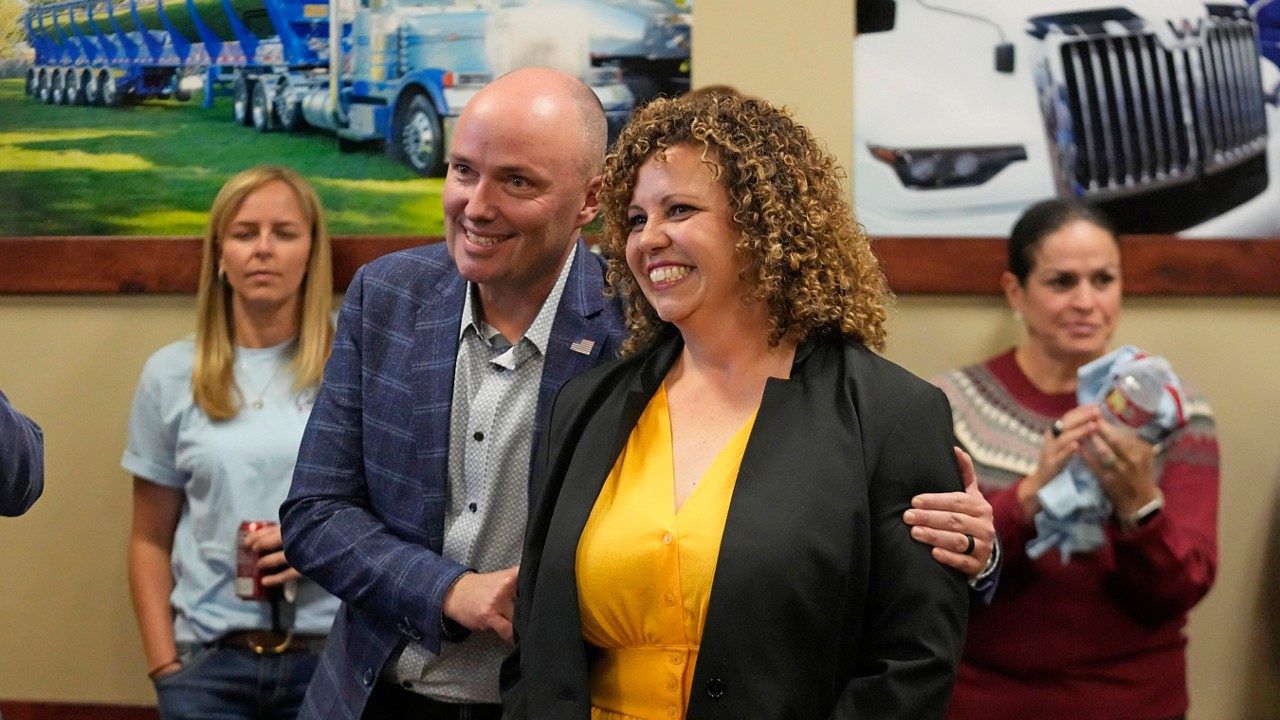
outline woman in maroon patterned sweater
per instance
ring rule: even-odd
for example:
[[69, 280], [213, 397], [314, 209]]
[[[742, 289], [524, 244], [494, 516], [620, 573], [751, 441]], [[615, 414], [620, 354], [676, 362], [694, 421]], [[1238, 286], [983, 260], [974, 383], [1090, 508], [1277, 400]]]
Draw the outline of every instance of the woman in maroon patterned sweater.
[[[1000, 586], [991, 605], [974, 605], [950, 713], [952, 720], [1052, 719], [1159, 720], [1184, 717], [1187, 707], [1184, 628], [1188, 611], [1210, 590], [1216, 570], [1216, 522], [1219, 452], [1208, 404], [1184, 386], [1186, 424], [1156, 447], [1100, 419], [1097, 405], [1076, 405], [1077, 369], [1106, 353], [1121, 311], [1120, 246], [1110, 223], [1092, 208], [1072, 200], [1050, 200], [1031, 207], [1016, 224], [1009, 243], [1009, 270], [1001, 276], [1006, 298], [1026, 326], [1027, 341], [995, 357], [935, 379], [952, 403], [956, 436], [975, 463], [979, 483], [992, 506], [1005, 557]], [[1103, 548], [1062, 560], [1056, 551], [1032, 560], [1026, 551], [1040, 506], [1036, 493], [1077, 453], [1092, 470], [1115, 510]]]

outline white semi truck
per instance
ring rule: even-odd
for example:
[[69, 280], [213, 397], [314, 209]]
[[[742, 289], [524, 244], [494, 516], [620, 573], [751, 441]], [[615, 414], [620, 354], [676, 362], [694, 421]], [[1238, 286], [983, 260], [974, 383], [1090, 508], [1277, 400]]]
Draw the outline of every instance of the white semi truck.
[[1244, 2], [1210, 3], [1176, 0], [859, 0], [855, 60], [854, 194], [859, 219], [874, 236], [1003, 236], [1026, 205], [1051, 196], [1078, 196], [1097, 203], [1116, 220], [1122, 232], [1177, 233], [1191, 237], [1275, 236], [1280, 233], [1280, 74], [1270, 62], [1260, 62], [1256, 28]]

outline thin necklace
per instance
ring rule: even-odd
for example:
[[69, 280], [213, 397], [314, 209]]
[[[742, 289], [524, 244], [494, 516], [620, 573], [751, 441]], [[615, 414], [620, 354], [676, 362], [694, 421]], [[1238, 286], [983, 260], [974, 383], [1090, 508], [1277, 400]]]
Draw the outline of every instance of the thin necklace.
[[283, 364], [277, 360], [273, 371], [266, 382], [259, 391], [256, 398], [251, 402], [251, 406], [256, 410], [260, 410], [264, 407], [264, 403], [263, 399], [267, 391], [278, 374]]

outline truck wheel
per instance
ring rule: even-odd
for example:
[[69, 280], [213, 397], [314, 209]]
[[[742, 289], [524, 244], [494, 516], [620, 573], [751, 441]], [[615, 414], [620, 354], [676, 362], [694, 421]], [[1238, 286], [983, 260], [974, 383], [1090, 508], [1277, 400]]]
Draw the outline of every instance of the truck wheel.
[[49, 73], [42, 68], [37, 75], [36, 82], [35, 99], [41, 102], [48, 102], [48, 98], [50, 90], [49, 83]]
[[94, 68], [87, 68], [82, 77], [82, 86], [84, 93], [83, 105], [91, 105], [95, 104], [95, 97], [98, 87], [98, 70]]
[[251, 107], [252, 125], [260, 132], [266, 133], [276, 129], [276, 122], [272, 111], [267, 102], [266, 84], [258, 81], [254, 86], [252, 94]]
[[233, 83], [233, 118], [236, 123], [247, 126], [251, 123], [249, 83], [243, 76], [237, 75]]
[[63, 105], [72, 105], [76, 104], [76, 88], [79, 84], [76, 78], [79, 78], [79, 71], [75, 68], [66, 68], [63, 72]]
[[421, 176], [439, 176], [443, 168], [443, 140], [440, 121], [433, 105], [425, 95], [419, 94], [400, 106], [396, 115], [392, 143], [387, 149], [392, 157], [405, 163]]
[[57, 75], [56, 70], [50, 70], [46, 72], [40, 97], [41, 102], [48, 104], [53, 104], [54, 100], [53, 91], [54, 81]]
[[284, 98], [280, 98], [276, 107], [279, 121], [281, 128], [287, 132], [296, 132], [302, 129], [305, 124], [300, 104], [296, 102], [291, 102]]
[[51, 104], [61, 104], [65, 96], [64, 85], [64, 72], [61, 70], [55, 70], [51, 80], [51, 93], [50, 98], [47, 102]]
[[85, 105], [89, 104], [88, 95], [87, 93], [89, 80], [92, 74], [91, 69], [86, 68], [73, 73], [72, 94], [68, 100], [68, 104], [81, 105]]
[[26, 95], [31, 96], [35, 95], [37, 88], [37, 81], [38, 77], [35, 68], [28, 68], [26, 75], [26, 81], [24, 87], [24, 91]]
[[173, 82], [173, 91], [172, 96], [175, 100], [186, 103], [192, 98], [192, 93], [180, 85], [183, 78], [180, 73], [175, 75]]
[[[293, 99], [286, 92], [288, 87], [287, 80], [281, 82], [278, 87], [273, 104], [279, 125], [284, 131], [292, 133], [300, 130], [305, 126], [305, 122], [300, 103]], [[297, 98], [296, 93], [292, 97]]]
[[104, 106], [111, 107], [117, 107], [121, 102], [121, 97], [115, 76], [107, 70], [103, 70], [99, 75], [97, 103]]

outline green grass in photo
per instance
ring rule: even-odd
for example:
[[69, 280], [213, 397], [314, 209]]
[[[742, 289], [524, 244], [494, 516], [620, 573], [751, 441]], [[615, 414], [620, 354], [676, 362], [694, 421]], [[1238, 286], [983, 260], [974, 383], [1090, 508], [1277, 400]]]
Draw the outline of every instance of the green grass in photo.
[[422, 179], [376, 150], [351, 154], [339, 152], [335, 138], [319, 131], [261, 133], [232, 122], [229, 98], [221, 97], [212, 109], [202, 110], [198, 102], [154, 101], [116, 108], [45, 105], [24, 95], [21, 79], [0, 80], [0, 236], [137, 235], [194, 235], [202, 233], [210, 204], [220, 186], [231, 174], [254, 165], [267, 163], [291, 166], [311, 180], [323, 200], [333, 234], [441, 235], [440, 179]]

